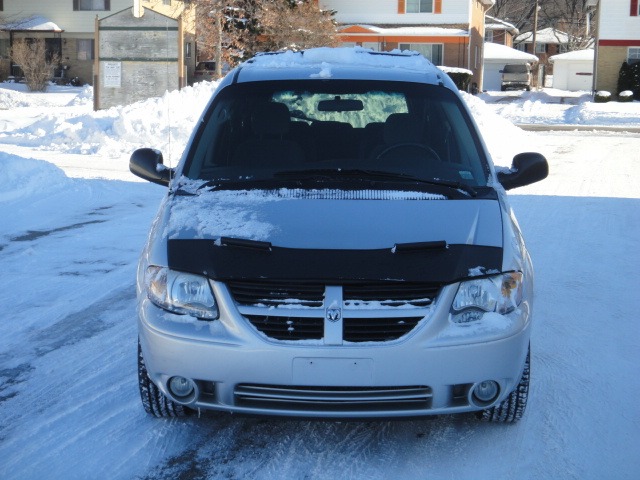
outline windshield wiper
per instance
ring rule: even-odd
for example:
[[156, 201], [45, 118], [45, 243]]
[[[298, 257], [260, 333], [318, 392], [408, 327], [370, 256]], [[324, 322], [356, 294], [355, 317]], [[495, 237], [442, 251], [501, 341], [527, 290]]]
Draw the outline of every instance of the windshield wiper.
[[274, 177], [282, 177], [289, 178], [331, 180], [345, 178], [369, 179], [373, 178], [393, 180], [397, 180], [444, 187], [461, 191], [472, 197], [478, 196], [476, 190], [470, 186], [460, 182], [436, 179], [425, 179], [408, 174], [376, 170], [364, 169], [342, 169], [336, 168], [333, 169], [288, 170], [274, 173]]

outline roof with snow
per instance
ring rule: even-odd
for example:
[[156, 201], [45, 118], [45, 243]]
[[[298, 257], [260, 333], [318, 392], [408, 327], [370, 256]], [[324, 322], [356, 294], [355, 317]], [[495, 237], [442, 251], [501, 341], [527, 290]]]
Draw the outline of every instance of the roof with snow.
[[487, 42], [484, 45], [484, 59], [492, 61], [501, 61], [519, 63], [537, 62], [539, 58], [534, 55], [514, 49], [508, 46]]
[[34, 31], [63, 32], [64, 30], [60, 28], [57, 24], [41, 16], [33, 16], [19, 20], [18, 20], [0, 25], [0, 30], [9, 31]]
[[[553, 44], [564, 44], [569, 43], [569, 35], [565, 32], [550, 27], [540, 30], [538, 30], [536, 34], [536, 43]], [[533, 32], [526, 32], [517, 36], [513, 41], [520, 43], [520, 42], [529, 43], [533, 42]]]
[[578, 50], [548, 57], [550, 61], [553, 62], [557, 60], [565, 60], [569, 61], [573, 60], [578, 61], [594, 61], [594, 49], [586, 49], [584, 50]]
[[383, 35], [396, 35], [419, 36], [469, 36], [468, 30], [463, 29], [426, 26], [413, 26], [391, 27], [383, 27], [372, 25], [354, 24], [352, 25], [346, 25], [340, 28], [340, 32], [353, 34], [362, 33], [373, 33]]
[[504, 29], [515, 35], [519, 34], [518, 28], [514, 25], [510, 23], [500, 19], [486, 15], [485, 16], [485, 29], [492, 30], [499, 30]]

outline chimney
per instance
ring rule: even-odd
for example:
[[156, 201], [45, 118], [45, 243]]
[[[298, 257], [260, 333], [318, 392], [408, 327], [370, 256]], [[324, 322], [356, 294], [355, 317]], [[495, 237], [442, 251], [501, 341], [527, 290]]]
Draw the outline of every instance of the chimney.
[[133, 9], [132, 13], [135, 18], [141, 18], [144, 14], [144, 8], [141, 4], [141, 0], [133, 0]]

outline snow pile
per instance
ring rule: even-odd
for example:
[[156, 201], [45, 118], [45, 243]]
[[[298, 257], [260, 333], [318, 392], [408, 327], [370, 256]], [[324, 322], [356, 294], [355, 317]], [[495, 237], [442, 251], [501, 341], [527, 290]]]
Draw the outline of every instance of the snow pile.
[[58, 190], [69, 185], [71, 181], [61, 169], [48, 162], [23, 158], [8, 154], [0, 153], [0, 170], [3, 178], [0, 184], [0, 203], [12, 201], [22, 198], [32, 198], [36, 196], [51, 193], [52, 190]]
[[[27, 146], [74, 154], [98, 154], [112, 158], [127, 156], [138, 147], [151, 146], [164, 151], [166, 158], [178, 160], [195, 125], [218, 83], [203, 82], [179, 91], [166, 92], [164, 96], [96, 112], [92, 111], [92, 92], [90, 86], [78, 91], [70, 103], [68, 110], [51, 111], [26, 127], [0, 134], [0, 140], [4, 143]], [[40, 97], [15, 91], [1, 90], [5, 103], [12, 106], [51, 106], [47, 95]]]
[[501, 167], [510, 167], [513, 157], [518, 153], [526, 151], [536, 150], [534, 142], [529, 134], [516, 126], [508, 119], [494, 112], [484, 101], [477, 97], [463, 92], [462, 95], [474, 118], [480, 130], [495, 165]]
[[[640, 102], [617, 102], [595, 103], [590, 92], [568, 92], [551, 89], [539, 92], [496, 92], [484, 93], [478, 96], [488, 104], [493, 112], [515, 124], [574, 125], [602, 125], [626, 127], [638, 127], [640, 123]], [[602, 95], [605, 93], [611, 96], [610, 92], [597, 92]]]

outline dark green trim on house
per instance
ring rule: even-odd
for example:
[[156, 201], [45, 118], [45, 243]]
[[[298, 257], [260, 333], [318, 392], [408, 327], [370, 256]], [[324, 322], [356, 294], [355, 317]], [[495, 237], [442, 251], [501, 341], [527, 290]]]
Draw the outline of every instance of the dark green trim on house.
[[177, 26], [155, 27], [136, 27], [114, 26], [99, 26], [99, 31], [164, 31], [177, 31], [179, 30]]
[[146, 58], [138, 57], [123, 58], [105, 57], [100, 57], [100, 62], [178, 62], [178, 57], [170, 58], [164, 58], [160, 57], [156, 58], [152, 58], [144, 57]]

